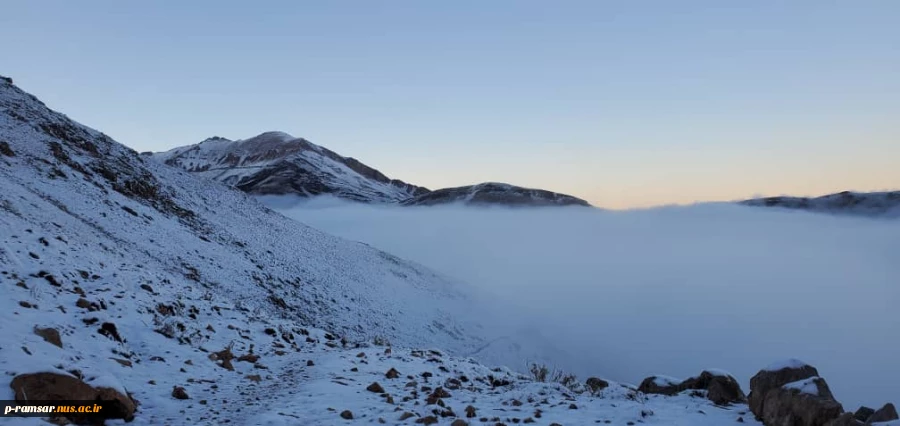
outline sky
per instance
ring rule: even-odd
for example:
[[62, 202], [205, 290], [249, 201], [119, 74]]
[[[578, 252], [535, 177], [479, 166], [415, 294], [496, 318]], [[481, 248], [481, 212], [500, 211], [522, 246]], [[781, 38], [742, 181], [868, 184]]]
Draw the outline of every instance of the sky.
[[497, 181], [570, 193], [601, 207], [626, 208], [783, 194], [817, 195], [844, 190], [900, 189], [900, 25], [900, 2], [889, 0], [843, 1], [552, 1], [512, 0], [433, 2], [398, 0], [372, 1], [184, 1], [125, 2], [109, 0], [6, 0], [0, 14], [0, 72], [51, 106], [139, 151], [158, 151], [193, 143], [215, 135], [238, 140], [276, 129], [307, 139], [375, 167], [391, 177], [433, 188]]

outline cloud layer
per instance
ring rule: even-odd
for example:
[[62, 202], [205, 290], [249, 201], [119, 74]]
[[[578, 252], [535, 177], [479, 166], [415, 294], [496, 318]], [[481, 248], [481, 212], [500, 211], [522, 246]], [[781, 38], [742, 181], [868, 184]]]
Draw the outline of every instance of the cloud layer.
[[266, 202], [293, 218], [332, 233], [372, 245], [469, 282], [513, 322], [538, 331], [560, 356], [552, 362], [581, 376], [595, 375], [632, 383], [656, 373], [685, 377], [713, 367], [729, 370], [747, 386], [750, 377], [770, 362], [789, 357], [800, 358], [816, 366], [849, 411], [859, 404], [878, 406], [887, 401], [899, 402], [900, 316], [900, 222], [829, 216], [715, 204], [621, 212], [574, 208], [519, 210], [452, 207], [406, 208], [355, 205], [321, 200], [299, 204]]

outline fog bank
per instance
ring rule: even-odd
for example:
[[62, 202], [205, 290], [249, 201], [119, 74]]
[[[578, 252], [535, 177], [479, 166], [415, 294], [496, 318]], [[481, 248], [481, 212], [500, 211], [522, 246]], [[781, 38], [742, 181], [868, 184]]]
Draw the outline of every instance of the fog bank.
[[270, 198], [263, 201], [294, 219], [348, 239], [361, 241], [472, 283], [485, 294], [517, 307], [508, 314], [511, 320], [536, 328], [557, 348], [575, 356], [560, 356], [556, 364], [583, 377], [594, 375], [634, 384], [655, 372], [684, 378], [711, 367], [726, 369], [741, 379], [746, 392], [750, 376], [773, 361], [790, 357], [802, 359], [817, 367], [847, 411], [863, 404], [879, 408], [885, 401], [900, 402], [900, 221], [874, 220], [716, 204], [622, 212], [577, 208], [518, 209], [449, 207], [406, 208], [363, 205], [324, 200], [295, 203]]

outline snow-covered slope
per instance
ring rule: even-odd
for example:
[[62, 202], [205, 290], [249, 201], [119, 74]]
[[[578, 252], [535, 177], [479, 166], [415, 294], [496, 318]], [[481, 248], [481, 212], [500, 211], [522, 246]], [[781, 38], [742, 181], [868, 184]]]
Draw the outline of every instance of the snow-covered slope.
[[[469, 358], [503, 346], [481, 336], [477, 310], [456, 283], [418, 266], [367, 246], [332, 237], [274, 213], [242, 193], [145, 159], [103, 134], [75, 123], [0, 77], [0, 285], [5, 297], [0, 299], [0, 372], [0, 399], [13, 399], [15, 394], [38, 397], [10, 384], [32, 373], [45, 372], [113, 390], [137, 403], [134, 425], [198, 425], [326, 425], [353, 422], [399, 424], [531, 423], [572, 425], [597, 422], [714, 425], [742, 420], [756, 425], [744, 404], [716, 407], [701, 395], [649, 396], [615, 383], [594, 395], [579, 384], [541, 383], [504, 368], [489, 368]], [[5, 418], [3, 424], [47, 424], [39, 418]]]
[[411, 198], [401, 203], [405, 205], [433, 205], [458, 203], [472, 205], [530, 206], [566, 206], [570, 205], [583, 206], [590, 206], [586, 201], [572, 196], [544, 190], [527, 188], [501, 183], [488, 182], [474, 185], [452, 188], [440, 189]]
[[166, 152], [150, 154], [156, 160], [210, 178], [252, 194], [264, 195], [281, 194], [294, 194], [305, 196], [328, 194], [356, 201], [369, 202], [394, 202], [427, 192], [427, 189], [387, 178], [384, 174], [352, 158], [344, 157], [301, 138], [296, 138], [283, 132], [268, 132], [249, 139], [234, 141], [218, 137], [208, 139], [198, 144], [176, 148]]
[[762, 207], [773, 207], [795, 209], [826, 213], [858, 215], [865, 216], [900, 217], [900, 191], [880, 192], [872, 192], [866, 193], [846, 191], [813, 198], [784, 196], [750, 199], [739, 203], [744, 205]]

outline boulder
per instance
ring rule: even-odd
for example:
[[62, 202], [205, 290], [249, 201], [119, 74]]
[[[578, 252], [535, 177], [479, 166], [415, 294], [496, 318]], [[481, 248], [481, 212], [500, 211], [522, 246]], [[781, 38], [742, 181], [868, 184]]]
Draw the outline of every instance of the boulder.
[[863, 422], [867, 421], [869, 417], [875, 413], [875, 410], [866, 406], [862, 406], [854, 413], [853, 417], [857, 420]]
[[738, 382], [734, 377], [727, 373], [714, 370], [705, 370], [697, 377], [688, 378], [679, 385], [680, 391], [689, 390], [706, 390], [708, 399], [714, 403], [720, 405], [735, 403], [746, 402], [746, 397]]
[[40, 336], [45, 341], [58, 347], [62, 348], [63, 346], [60, 334], [58, 330], [54, 328], [45, 328], [35, 327], [33, 330], [34, 334]]
[[767, 392], [763, 404], [763, 410], [761, 418], [764, 424], [769, 425], [812, 426], [823, 426], [839, 418], [843, 413], [843, 407], [834, 398], [824, 379], [817, 376], [789, 383]]
[[601, 378], [591, 377], [586, 380], [585, 384], [592, 394], [594, 394], [608, 387], [609, 383]]
[[656, 375], [645, 378], [638, 387], [638, 391], [647, 394], [675, 395], [683, 390], [680, 386], [682, 382], [676, 379], [666, 376]]
[[885, 422], [893, 420], [898, 420], [900, 417], [893, 404], [887, 403], [880, 409], [876, 411], [867, 419], [865, 424], [868, 425], [879, 422]]
[[[723, 405], [734, 403], [745, 402], [746, 398], [738, 382], [734, 377], [727, 373], [715, 370], [703, 370], [699, 376], [689, 378], [683, 381], [665, 376], [652, 376], [643, 380], [637, 390], [646, 394], [674, 395], [687, 390], [707, 390], [707, 398], [716, 404]], [[592, 390], [591, 381], [600, 379], [590, 378], [586, 384]]]
[[122, 419], [128, 422], [133, 421], [136, 408], [135, 402], [131, 397], [111, 388], [105, 387], [94, 387], [73, 376], [53, 373], [18, 374], [9, 385], [14, 391], [16, 401], [22, 402], [33, 400], [55, 401], [59, 400], [78, 401], [91, 401], [102, 402], [104, 407], [99, 417], [95, 416], [89, 418], [76, 413], [62, 415], [75, 424], [96, 423], [99, 419], [101, 424], [103, 419]]
[[825, 426], [863, 426], [864, 423], [856, 419], [855, 414], [847, 412], [842, 414], [837, 418], [826, 423], [825, 422]]
[[783, 362], [775, 363], [760, 371], [751, 378], [750, 384], [749, 405], [750, 409], [757, 418], [762, 418], [767, 394], [773, 390], [778, 389], [787, 384], [812, 377], [818, 376], [818, 371], [813, 367], [801, 361], [795, 359], [791, 359]]

